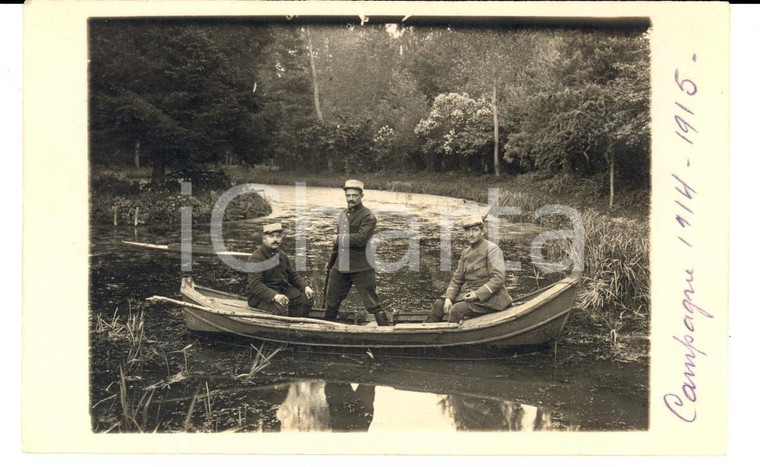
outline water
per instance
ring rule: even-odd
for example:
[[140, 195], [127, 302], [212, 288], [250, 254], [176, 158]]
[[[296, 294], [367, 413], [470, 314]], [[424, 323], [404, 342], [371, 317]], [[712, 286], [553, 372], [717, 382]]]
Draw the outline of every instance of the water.
[[[179, 227], [108, 227], [91, 228], [91, 375], [92, 425], [94, 432], [121, 431], [364, 431], [403, 429], [532, 431], [536, 430], [645, 430], [648, 426], [648, 361], [645, 357], [625, 363], [608, 358], [610, 352], [589, 335], [595, 333], [581, 317], [572, 316], [558, 346], [529, 354], [507, 355], [484, 350], [416, 352], [412, 354], [287, 348], [278, 350], [273, 346], [219, 335], [200, 335], [187, 332], [179, 306], [145, 303], [146, 296], [161, 295], [179, 299], [180, 258], [158, 251], [125, 248], [122, 240], [161, 244], [179, 242]], [[419, 244], [419, 264], [393, 272], [378, 272], [378, 293], [388, 308], [427, 310], [446, 286], [452, 272], [440, 269], [449, 251], [452, 268], [464, 244], [454, 229], [451, 243], [441, 241], [441, 216], [455, 215], [477, 206], [446, 197], [367, 190], [364, 203], [378, 213], [378, 232], [394, 229], [419, 232], [411, 238], [392, 238], [376, 243], [378, 255], [386, 265], [403, 259], [409, 245]], [[321, 294], [324, 265], [332, 244], [336, 220], [321, 208], [340, 208], [344, 203], [341, 189], [309, 188], [305, 192], [305, 210], [313, 212], [307, 228], [308, 242], [300, 251], [305, 275]], [[224, 238], [230, 251], [253, 251], [260, 243], [261, 225], [281, 221], [286, 227], [283, 249], [292, 255], [297, 249], [293, 238], [296, 191], [291, 187], [269, 187], [265, 193], [272, 200], [273, 213], [268, 217], [225, 225]], [[557, 279], [536, 274], [528, 259], [529, 245], [538, 230], [534, 224], [503, 222], [498, 235], [507, 260], [522, 262], [522, 271], [507, 275], [511, 295], [516, 296]], [[197, 283], [243, 295], [246, 275], [231, 268], [217, 258], [195, 258], [191, 272]], [[130, 316], [135, 316], [144, 311], [143, 339], [131, 362], [126, 360], [139, 329], [126, 328]], [[211, 244], [208, 225], [193, 228], [194, 244]], [[277, 352], [263, 369], [251, 370], [259, 353]], [[362, 308], [353, 291], [343, 306], [349, 309]], [[413, 221], [398, 212], [414, 213]]]

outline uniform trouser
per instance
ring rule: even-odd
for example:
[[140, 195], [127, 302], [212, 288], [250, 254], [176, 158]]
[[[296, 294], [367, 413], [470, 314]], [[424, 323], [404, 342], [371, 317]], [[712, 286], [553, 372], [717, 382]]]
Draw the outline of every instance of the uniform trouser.
[[343, 273], [334, 268], [330, 272], [325, 308], [326, 308], [325, 318], [329, 320], [334, 320], [337, 316], [338, 311], [343, 300], [345, 299], [353, 285], [367, 310], [373, 314], [381, 308], [376, 290], [375, 270], [371, 269], [366, 271], [351, 273]]
[[[313, 299], [307, 299], [304, 293], [298, 289], [289, 285], [286, 291], [281, 293], [289, 298], [289, 304], [287, 308], [287, 315], [294, 317], [307, 317], [312, 309], [313, 303]], [[275, 314], [282, 315], [286, 313], [286, 309], [273, 302], [260, 302], [255, 308], [271, 312]]]
[[[461, 301], [453, 303], [449, 313], [448, 322], [458, 322], [464, 319], [498, 311], [484, 306], [477, 302]], [[443, 320], [445, 299], [440, 297], [434, 304], [431, 311], [425, 322], [439, 322]]]

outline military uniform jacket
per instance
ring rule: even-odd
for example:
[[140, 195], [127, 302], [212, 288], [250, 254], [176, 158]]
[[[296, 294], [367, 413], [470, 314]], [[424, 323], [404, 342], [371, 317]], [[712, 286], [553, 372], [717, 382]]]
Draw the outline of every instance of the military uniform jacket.
[[[366, 252], [369, 241], [373, 234], [376, 226], [376, 219], [370, 210], [361, 204], [352, 208], [343, 210], [339, 217], [337, 235], [330, 261], [338, 271], [345, 273], [354, 273], [374, 269], [374, 265], [368, 261]], [[341, 264], [339, 250], [348, 255], [348, 264]]]
[[276, 252], [266, 246], [262, 245], [249, 257], [248, 262], [263, 262], [275, 256], [279, 256], [279, 260], [276, 265], [264, 271], [250, 272], [248, 276], [247, 298], [250, 306], [254, 307], [263, 302], [267, 303], [272, 301], [276, 294], [285, 294], [290, 284], [300, 290], [302, 290], [309, 285], [294, 269], [291, 261], [283, 252], [279, 251]]
[[454, 302], [463, 301], [466, 293], [471, 291], [475, 292], [478, 300], [473, 302], [495, 310], [502, 310], [506, 308], [513, 302], [505, 287], [505, 265], [502, 251], [499, 246], [485, 239], [481, 239], [477, 244], [469, 246], [463, 251], [456, 270], [446, 291], [442, 297], [450, 299]]

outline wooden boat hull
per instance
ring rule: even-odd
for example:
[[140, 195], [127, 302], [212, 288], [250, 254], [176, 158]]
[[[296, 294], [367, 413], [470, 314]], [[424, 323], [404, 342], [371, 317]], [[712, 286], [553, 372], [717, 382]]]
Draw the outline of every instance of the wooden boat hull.
[[309, 318], [279, 317], [249, 308], [244, 298], [223, 292], [195, 285], [190, 277], [182, 280], [181, 294], [186, 304], [184, 308], [186, 327], [193, 331], [228, 333], [277, 343], [313, 346], [379, 348], [432, 348], [486, 345], [501, 347], [531, 346], [545, 344], [559, 336], [573, 307], [580, 279], [579, 275], [573, 275], [550, 286], [516, 300], [514, 305], [506, 310], [466, 320], [461, 323], [418, 323], [427, 312], [401, 313], [395, 326], [378, 327], [373, 321], [359, 325], [318, 320], [324, 313], [316, 310]]

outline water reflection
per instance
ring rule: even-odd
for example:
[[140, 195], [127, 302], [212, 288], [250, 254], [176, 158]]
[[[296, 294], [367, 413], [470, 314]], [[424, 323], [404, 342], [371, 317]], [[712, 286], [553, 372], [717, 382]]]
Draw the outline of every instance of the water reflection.
[[501, 401], [467, 396], [453, 395], [447, 395], [441, 402], [444, 413], [448, 414], [453, 420], [458, 430], [477, 431], [543, 431], [552, 429], [551, 417], [549, 413], [545, 412], [539, 407], [508, 401]]
[[358, 384], [355, 389], [348, 383], [339, 382], [337, 383], [326, 383], [325, 388], [325, 393], [331, 417], [333, 431], [367, 431], [373, 419], [374, 413], [375, 385]]
[[355, 390], [351, 384], [341, 382], [335, 383], [320, 381], [298, 381], [290, 384], [287, 396], [276, 412], [282, 431], [367, 431], [373, 419], [374, 409], [373, 405], [375, 394], [375, 387], [371, 385], [357, 385]]
[[325, 382], [321, 381], [300, 381], [291, 383], [286, 399], [277, 411], [277, 418], [281, 422], [282, 431], [322, 431], [330, 429], [330, 416], [324, 391]]
[[256, 432], [278, 432], [282, 430], [282, 425], [279, 417], [278, 408], [282, 406], [289, 393], [289, 388], [285, 385], [279, 385], [275, 386], [263, 388], [256, 391], [249, 391], [247, 399], [242, 405], [255, 407], [262, 406], [262, 410], [257, 411], [258, 417], [254, 417], [253, 424]]
[[[515, 402], [466, 395], [450, 394], [445, 395], [399, 390], [390, 387], [342, 382], [308, 381], [298, 381], [290, 384], [285, 399], [276, 409], [276, 418], [282, 431], [308, 431], [361, 432], [403, 428], [420, 428], [453, 431], [540, 431], [560, 429], [558, 425], [552, 423], [551, 414], [539, 407]], [[376, 394], [380, 396], [376, 404]], [[264, 422], [265, 426], [273, 426]]]

